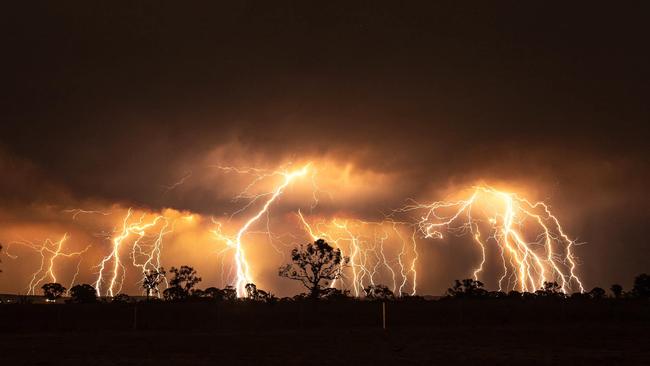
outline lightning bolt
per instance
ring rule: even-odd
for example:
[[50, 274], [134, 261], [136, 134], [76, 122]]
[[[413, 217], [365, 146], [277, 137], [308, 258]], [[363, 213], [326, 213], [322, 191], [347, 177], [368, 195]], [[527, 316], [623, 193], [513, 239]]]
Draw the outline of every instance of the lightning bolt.
[[[249, 263], [246, 256], [242, 241], [244, 236], [254, 224], [260, 220], [260, 218], [268, 212], [270, 207], [282, 194], [285, 189], [296, 179], [306, 175], [312, 163], [308, 163], [300, 169], [292, 171], [281, 170], [267, 174], [258, 169], [249, 168], [245, 169], [240, 169], [229, 167], [219, 167], [220, 169], [228, 171], [235, 171], [239, 173], [256, 173], [258, 177], [241, 192], [235, 199], [246, 198], [250, 199], [249, 203], [243, 208], [235, 212], [235, 214], [242, 212], [251, 206], [254, 202], [263, 197], [268, 197], [261, 208], [241, 226], [234, 237], [230, 237], [222, 233], [222, 225], [217, 225], [217, 229], [211, 230], [218, 240], [223, 241], [231, 248], [235, 251], [234, 256], [236, 271], [236, 277], [234, 286], [237, 291], [237, 296], [241, 297], [245, 295], [245, 284], [253, 282]], [[259, 182], [263, 179], [275, 175], [279, 175], [283, 177], [283, 181], [273, 191], [251, 196], [249, 193], [255, 183]]]
[[[169, 220], [162, 215], [156, 215], [151, 221], [146, 221], [144, 212], [136, 222], [128, 222], [133, 214], [132, 208], [129, 208], [122, 221], [121, 229], [115, 234], [111, 240], [112, 248], [111, 252], [101, 260], [97, 267], [99, 268], [98, 275], [94, 285], [98, 295], [102, 295], [102, 284], [106, 283], [106, 289], [105, 294], [112, 297], [122, 291], [126, 272], [126, 268], [121, 259], [121, 254], [122, 248], [130, 237], [135, 237], [130, 254], [132, 259], [133, 266], [140, 269], [143, 276], [147, 270], [160, 268], [163, 236], [174, 230], [168, 230]], [[152, 245], [145, 249], [145, 244], [141, 241], [145, 238], [147, 231], [159, 225], [162, 221], [162, 228], [158, 231], [155, 239]], [[138, 259], [144, 255], [145, 260], [139, 264]], [[109, 265], [113, 268], [109, 270]]]
[[[393, 291], [399, 296], [409, 280], [409, 274], [415, 282], [415, 265], [417, 261], [417, 250], [414, 235], [410, 252], [410, 265], [405, 264], [405, 260], [409, 255], [407, 247], [407, 241], [401, 232], [408, 229], [415, 232], [411, 223], [388, 220], [374, 222], [336, 217], [328, 221], [319, 220], [314, 224], [310, 224], [302, 212], [298, 210], [298, 217], [305, 231], [312, 241], [321, 238], [339, 249], [350, 258], [349, 274], [344, 273], [341, 279], [342, 285], [345, 279], [349, 279], [352, 292], [357, 296], [361, 295], [365, 286], [378, 284], [376, 278], [381, 278], [383, 267], [390, 277], [393, 285]], [[400, 244], [401, 249], [396, 259], [390, 260], [386, 250], [387, 243], [395, 238]], [[399, 271], [393, 269], [394, 264], [399, 266]], [[337, 283], [333, 281], [330, 287], [335, 287]], [[388, 233], [392, 232], [396, 234], [392, 237]], [[398, 282], [398, 275], [402, 277]], [[368, 235], [363, 233], [370, 231]]]
[[97, 214], [105, 216], [107, 216], [111, 214], [111, 212], [95, 210], [87, 210], [76, 208], [75, 209], [71, 209], [63, 210], [62, 212], [68, 213], [72, 213], [72, 220], [76, 220], [79, 215], [84, 214]]
[[[62, 238], [57, 241], [53, 241], [49, 238], [44, 241], [44, 243], [39, 245], [29, 241], [16, 241], [11, 244], [17, 244], [29, 248], [38, 252], [41, 258], [38, 270], [33, 273], [27, 288], [27, 295], [34, 295], [39, 286], [47, 277], [53, 282], [57, 282], [57, 277], [55, 269], [57, 258], [64, 257], [68, 258], [77, 256], [81, 257], [90, 247], [90, 245], [81, 251], [71, 252], [65, 252], [63, 249], [64, 243], [68, 240], [69, 236], [66, 232]], [[75, 280], [76, 276], [72, 279]]]
[[[534, 291], [542, 287], [544, 282], [559, 280], [563, 292], [567, 293], [575, 287], [582, 292], [584, 287], [575, 272], [576, 260], [572, 250], [576, 243], [565, 232], [559, 221], [544, 202], [532, 202], [514, 193], [500, 191], [488, 186], [476, 186], [468, 199], [448, 202], [440, 201], [427, 204], [414, 203], [396, 211], [401, 212], [423, 211], [416, 224], [420, 233], [426, 238], [443, 239], [443, 231], [458, 235], [470, 234], [481, 250], [481, 262], [472, 272], [473, 278], [478, 279], [486, 262], [486, 242], [491, 241], [496, 243], [500, 250], [503, 267], [503, 273], [498, 282], [500, 291], [504, 288], [503, 281], [507, 278], [513, 279], [511, 288], [523, 291]], [[485, 219], [475, 218], [472, 214], [473, 208], [483, 202], [487, 208], [493, 209]], [[531, 221], [537, 225], [527, 231], [538, 231], [538, 240], [530, 242], [525, 239], [524, 224]], [[479, 227], [488, 224], [491, 234], [484, 240]], [[544, 246], [545, 255], [540, 255], [536, 247]], [[442, 213], [451, 209], [451, 214]], [[496, 210], [495, 206], [502, 207]]]
[[[547, 281], [557, 281], [565, 294], [574, 290], [585, 291], [577, 272], [578, 261], [574, 254], [576, 243], [568, 234], [548, 205], [542, 201], [531, 201], [515, 193], [499, 190], [486, 185], [474, 186], [466, 198], [420, 203], [410, 199], [406, 205], [375, 221], [366, 221], [341, 213], [325, 217], [314, 214], [322, 191], [317, 184], [316, 169], [312, 162], [297, 167], [287, 163], [274, 170], [220, 166], [212, 166], [226, 172], [253, 176], [233, 198], [233, 202], [243, 202], [228, 217], [224, 224], [214, 219], [210, 231], [218, 241], [227, 244], [220, 252], [222, 279], [236, 288], [238, 297], [245, 296], [245, 284], [253, 282], [254, 264], [248, 257], [246, 249], [252, 235], [267, 234], [271, 246], [279, 253], [284, 253], [275, 245], [291, 237], [293, 241], [300, 236], [272, 233], [270, 210], [293, 183], [302, 178], [312, 187], [312, 201], [306, 215], [298, 208], [297, 213], [299, 223], [309, 240], [324, 239], [350, 257], [349, 267], [342, 269], [341, 277], [329, 283], [330, 287], [348, 287], [356, 297], [362, 295], [365, 286], [378, 284], [385, 279], [396, 295], [417, 293], [420, 250], [424, 244], [450, 236], [467, 237], [467, 242], [477, 249], [479, 258], [467, 273], [478, 281], [495, 262], [500, 265], [497, 282], [499, 290], [536, 291]], [[98, 271], [94, 284], [98, 295], [113, 296], [122, 292], [128, 265], [144, 274], [148, 271], [157, 270], [162, 264], [163, 244], [174, 230], [177, 222], [192, 222], [199, 214], [168, 217], [166, 212], [134, 214], [134, 210], [129, 208], [113, 231], [104, 234], [110, 243], [110, 250], [95, 267]], [[57, 261], [63, 257], [79, 257], [71, 285], [76, 281], [86, 249], [76, 252], [65, 251], [64, 247], [70, 236], [66, 234], [57, 241], [47, 239], [42, 245], [24, 241], [14, 242], [40, 253], [40, 268], [32, 274], [27, 291], [32, 295], [41, 283], [48, 278], [57, 281]], [[62, 211], [71, 214], [73, 221], [86, 214], [111, 215], [107, 211], [71, 209]], [[176, 183], [166, 187], [169, 191], [184, 183], [192, 175], [190, 171]], [[273, 186], [260, 190], [258, 185], [266, 184], [272, 180]], [[225, 261], [226, 253], [233, 256]], [[238, 225], [232, 225], [236, 216]], [[227, 270], [225, 262], [232, 263]]]

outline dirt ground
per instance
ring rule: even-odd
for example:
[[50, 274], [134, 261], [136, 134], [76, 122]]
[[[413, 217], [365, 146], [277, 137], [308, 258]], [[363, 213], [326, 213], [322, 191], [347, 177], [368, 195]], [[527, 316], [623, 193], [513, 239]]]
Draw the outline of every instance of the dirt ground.
[[650, 331], [647, 324], [610, 324], [551, 326], [537, 325], [515, 326], [451, 326], [435, 328], [414, 328], [382, 331], [377, 329], [263, 331], [253, 332], [108, 332], [0, 333], [0, 364], [5, 365], [231, 365], [323, 365], [342, 364], [365, 365], [391, 364], [396, 365], [606, 365], [650, 365]]

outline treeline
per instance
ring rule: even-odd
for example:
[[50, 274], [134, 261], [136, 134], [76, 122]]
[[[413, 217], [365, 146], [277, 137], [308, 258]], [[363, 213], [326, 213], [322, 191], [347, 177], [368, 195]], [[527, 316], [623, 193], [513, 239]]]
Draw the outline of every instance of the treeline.
[[[427, 301], [423, 297], [404, 293], [397, 295], [386, 286], [380, 284], [367, 286], [364, 290], [364, 296], [360, 298], [353, 297], [348, 290], [342, 290], [334, 288], [321, 288], [318, 298], [312, 297], [309, 292], [290, 297], [279, 298], [270, 292], [259, 289], [252, 283], [246, 284], [244, 297], [238, 297], [236, 289], [230, 285], [223, 288], [210, 287], [203, 289], [195, 288], [201, 279], [193, 268], [188, 266], [183, 266], [169, 270], [175, 275], [169, 280], [169, 286], [162, 292], [162, 296], [150, 296], [157, 293], [157, 287], [148, 286], [145, 281], [145, 291], [149, 296], [143, 301], [156, 302], [259, 302], [271, 304], [282, 302], [292, 302], [308, 300], [333, 301]], [[587, 292], [563, 293], [557, 282], [545, 282], [543, 287], [535, 292], [503, 291], [486, 291], [482, 282], [472, 279], [456, 280], [454, 284], [440, 300], [463, 299], [509, 299], [532, 300], [538, 299], [579, 300], [633, 300], [650, 298], [650, 275], [640, 273], [634, 280], [633, 287], [626, 292], [621, 285], [615, 284], [611, 286], [609, 292], [598, 286]], [[66, 303], [115, 303], [120, 304], [137, 302], [136, 298], [122, 293], [112, 297], [98, 297], [96, 289], [87, 283], [71, 287]], [[59, 283], [49, 283], [42, 286], [45, 298], [50, 302], [55, 302], [68, 291]], [[157, 274], [164, 273], [162, 269]]]
[[[246, 284], [241, 295], [231, 285], [222, 289], [211, 287], [202, 290], [196, 287], [202, 281], [194, 268], [185, 265], [178, 268], [172, 267], [168, 273], [162, 268], [149, 270], [144, 273], [142, 285], [147, 301], [186, 302], [203, 302], [210, 301], [225, 302], [246, 301], [270, 303], [287, 302], [304, 300], [353, 301], [359, 300], [366, 301], [402, 301], [425, 300], [421, 297], [405, 294], [395, 294], [387, 286], [379, 284], [370, 285], [364, 288], [364, 297], [360, 299], [352, 297], [349, 291], [331, 288], [331, 282], [341, 278], [343, 269], [349, 265], [349, 258], [342, 255], [340, 249], [332, 247], [324, 240], [320, 239], [294, 248], [291, 253], [291, 263], [281, 266], [278, 271], [279, 276], [300, 282], [307, 292], [291, 297], [279, 298], [270, 292], [259, 289], [252, 283]], [[621, 285], [615, 284], [610, 287], [610, 295], [604, 288], [596, 287], [589, 291], [570, 294], [565, 294], [557, 282], [544, 282], [543, 287], [533, 293], [513, 291], [507, 292], [486, 290], [482, 282], [472, 279], [457, 280], [442, 299], [545, 299], [600, 300], [608, 298], [619, 300], [626, 299], [650, 299], [650, 275], [640, 274], [635, 278], [632, 289], [625, 291]], [[74, 286], [69, 290], [57, 283], [48, 283], [41, 287], [48, 302], [55, 302], [65, 294], [69, 295], [68, 303], [94, 303], [98, 302], [129, 303], [136, 300], [125, 294], [100, 298], [97, 289], [87, 283]], [[166, 288], [159, 292], [164, 281]]]

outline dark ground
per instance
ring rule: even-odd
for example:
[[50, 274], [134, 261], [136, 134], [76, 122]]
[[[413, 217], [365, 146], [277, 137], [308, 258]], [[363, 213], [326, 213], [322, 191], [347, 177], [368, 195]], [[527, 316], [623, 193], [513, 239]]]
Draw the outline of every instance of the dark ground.
[[468, 299], [437, 301], [402, 301], [386, 303], [387, 331], [382, 330], [382, 303], [366, 301], [316, 302], [282, 302], [273, 305], [255, 302], [215, 302], [112, 304], [16, 304], [0, 306], [0, 366], [11, 365], [212, 365], [229, 364], [290, 365], [448, 365], [650, 365], [650, 303], [644, 300], [570, 300], [540, 298], [536, 299]]
[[318, 330], [288, 330], [245, 332], [198, 332], [178, 331], [156, 332], [74, 332], [18, 334], [0, 333], [0, 357], [2, 365], [73, 365], [77, 364], [98, 365], [204, 365], [233, 364], [286, 365], [326, 365], [339, 364], [364, 365], [385, 364], [408, 365], [434, 364], [489, 365], [645, 365], [650, 364], [650, 335], [646, 324], [634, 325], [627, 324], [555, 325], [460, 326], [432, 328], [417, 328], [382, 331], [378, 329]]

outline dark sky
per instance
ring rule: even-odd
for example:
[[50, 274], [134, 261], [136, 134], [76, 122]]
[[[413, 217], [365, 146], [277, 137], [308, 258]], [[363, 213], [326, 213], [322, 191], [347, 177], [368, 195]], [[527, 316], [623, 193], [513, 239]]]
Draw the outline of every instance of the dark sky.
[[[507, 1], [495, 5], [482, 2], [417, 2], [386, 4], [370, 1], [275, 2], [247, 1], [216, 5], [211, 1], [182, 4], [162, 1], [89, 3], [85, 1], [61, 1], [27, 5], [5, 4], [1, 17], [0, 168], [0, 204], [6, 211], [36, 203], [57, 204], [92, 199], [158, 208], [165, 205], [209, 214], [219, 202], [207, 201], [202, 190], [161, 201], [159, 186], [171, 184], [218, 147], [238, 146], [238, 154], [262, 156], [269, 165], [307, 156], [353, 162], [359, 169], [394, 174], [404, 183], [395, 190], [419, 198], [432, 187], [458, 185], [478, 179], [523, 182], [541, 187], [560, 217], [567, 217], [571, 233], [588, 248], [581, 251], [582, 271], [590, 284], [629, 283], [633, 275], [650, 270], [647, 233], [650, 177], [648, 156], [650, 76], [648, 6], [635, 3], [602, 6], [587, 2], [577, 4]], [[377, 208], [364, 204], [358, 211], [377, 212]], [[397, 201], [380, 203], [381, 208], [391, 207]]]

